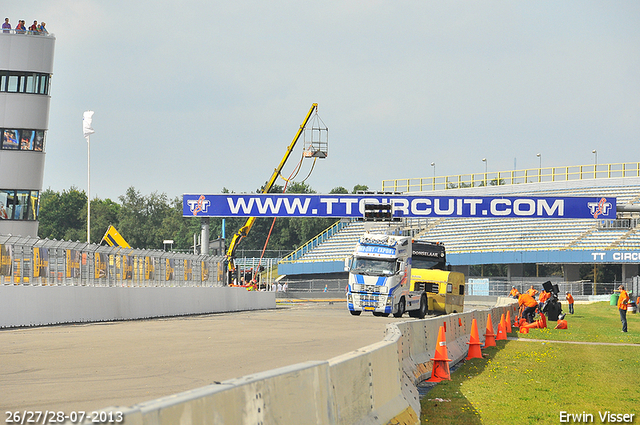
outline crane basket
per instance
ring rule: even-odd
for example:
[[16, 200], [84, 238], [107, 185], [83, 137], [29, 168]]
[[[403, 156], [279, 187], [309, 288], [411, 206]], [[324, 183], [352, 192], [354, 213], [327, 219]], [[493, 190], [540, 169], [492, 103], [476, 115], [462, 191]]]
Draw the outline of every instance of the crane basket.
[[304, 132], [304, 157], [322, 158], [326, 158], [328, 154], [328, 129], [318, 114], [316, 108], [316, 113], [305, 127]]

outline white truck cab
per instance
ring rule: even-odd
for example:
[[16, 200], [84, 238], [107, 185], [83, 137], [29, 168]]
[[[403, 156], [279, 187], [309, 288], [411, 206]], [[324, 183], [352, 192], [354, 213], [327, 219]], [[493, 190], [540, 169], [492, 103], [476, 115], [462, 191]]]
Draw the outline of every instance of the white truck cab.
[[411, 316], [423, 318], [427, 311], [427, 298], [423, 291], [410, 291], [412, 243], [411, 237], [365, 232], [356, 245], [352, 256], [345, 260], [345, 269], [349, 271], [347, 294], [347, 304], [351, 315], [359, 315], [364, 311], [370, 311], [377, 316], [387, 316], [392, 313], [396, 317], [401, 317], [407, 310]]

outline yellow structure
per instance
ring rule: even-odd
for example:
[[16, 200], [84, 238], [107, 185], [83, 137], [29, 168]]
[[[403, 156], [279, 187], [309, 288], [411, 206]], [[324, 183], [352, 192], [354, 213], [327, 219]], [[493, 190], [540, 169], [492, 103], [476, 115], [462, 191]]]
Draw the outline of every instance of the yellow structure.
[[427, 295], [428, 304], [428, 312], [439, 314], [461, 313], [464, 307], [465, 279], [463, 273], [430, 269], [423, 269], [411, 268], [411, 276], [410, 291], [415, 291], [424, 290]]
[[114, 226], [110, 225], [102, 239], [100, 244], [104, 241], [110, 246], [118, 246], [124, 248], [132, 248], [117, 231]]

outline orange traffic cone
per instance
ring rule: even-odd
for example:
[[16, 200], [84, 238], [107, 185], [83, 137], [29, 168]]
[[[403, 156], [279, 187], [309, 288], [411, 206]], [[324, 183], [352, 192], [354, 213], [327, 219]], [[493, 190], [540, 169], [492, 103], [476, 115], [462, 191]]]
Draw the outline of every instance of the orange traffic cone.
[[495, 339], [495, 335], [492, 324], [491, 314], [489, 312], [488, 316], [485, 337], [485, 341], [484, 348], [494, 346], [496, 346]]
[[505, 318], [506, 324], [506, 329], [507, 333], [509, 333], [513, 332], [513, 330], [511, 324], [511, 317], [509, 309], [506, 314], [506, 320]]
[[524, 328], [531, 329], [536, 329], [540, 328], [541, 325], [540, 320], [537, 320], [531, 323], [527, 323], [522, 326], [521, 325], [521, 330], [524, 326]]
[[459, 327], [460, 326], [461, 327], [462, 326], [462, 322], [460, 317], [458, 320]]
[[506, 329], [505, 318], [503, 313], [498, 327], [497, 337], [496, 335], [496, 340], [507, 340]]
[[545, 314], [541, 314], [540, 316], [541, 316], [539, 320], [538, 320], [540, 323], [539, 327], [542, 329], [547, 328], [547, 323]]
[[525, 334], [529, 333], [529, 329], [526, 327], [522, 326], [521, 328], [520, 326], [519, 332]]
[[469, 344], [468, 356], [466, 357], [466, 361], [472, 358], [482, 358], [481, 349], [481, 344], [479, 340], [479, 337], [476, 318], [475, 317], [472, 321], [471, 329], [470, 340], [467, 344]]
[[426, 381], [431, 382], [439, 382], [443, 380], [450, 380], [450, 375], [449, 362], [451, 361], [448, 357], [446, 343], [445, 330], [443, 326], [440, 326], [434, 358], [431, 359], [433, 362], [431, 378]]

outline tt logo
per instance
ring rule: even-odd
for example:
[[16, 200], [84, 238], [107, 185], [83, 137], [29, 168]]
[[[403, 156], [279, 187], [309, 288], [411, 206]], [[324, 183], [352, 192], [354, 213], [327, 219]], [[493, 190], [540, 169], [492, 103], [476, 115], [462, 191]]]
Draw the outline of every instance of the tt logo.
[[601, 198], [600, 202], [591, 202], [587, 203], [590, 210], [591, 215], [596, 219], [597, 219], [599, 215], [607, 215], [612, 206], [612, 204], [606, 201], [606, 198]]
[[195, 216], [200, 212], [207, 212], [210, 201], [205, 199], [204, 195], [202, 195], [196, 200], [187, 200], [187, 203], [190, 209], [190, 210], [193, 214]]

